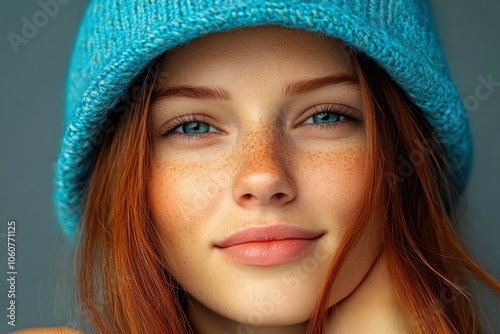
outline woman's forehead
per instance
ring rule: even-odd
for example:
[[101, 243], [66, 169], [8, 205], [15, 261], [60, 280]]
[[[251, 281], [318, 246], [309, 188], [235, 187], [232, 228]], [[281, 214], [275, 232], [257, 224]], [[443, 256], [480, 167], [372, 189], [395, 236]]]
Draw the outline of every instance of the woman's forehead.
[[196, 75], [201, 75], [207, 66], [216, 65], [226, 68], [232, 65], [236, 65], [251, 68], [263, 67], [272, 64], [276, 66], [290, 65], [306, 69], [313, 66], [317, 68], [325, 65], [330, 71], [348, 73], [354, 72], [349, 54], [345, 45], [341, 40], [303, 30], [287, 28], [279, 26], [260, 26], [208, 34], [167, 52], [163, 56], [160, 72], [160, 78], [176, 80], [176, 74], [192, 73]]

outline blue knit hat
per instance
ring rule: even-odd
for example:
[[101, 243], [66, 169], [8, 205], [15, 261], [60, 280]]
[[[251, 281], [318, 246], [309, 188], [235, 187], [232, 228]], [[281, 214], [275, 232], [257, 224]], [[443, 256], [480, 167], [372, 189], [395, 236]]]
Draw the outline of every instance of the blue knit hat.
[[[87, 8], [76, 39], [68, 72], [65, 105], [65, 129], [55, 171], [55, 197], [56, 210], [60, 225], [69, 239], [73, 239], [82, 214], [81, 201], [87, 187], [92, 156], [104, 132], [103, 127], [111, 110], [123, 97], [131, 83], [152, 59], [167, 50], [208, 33], [240, 27], [274, 24], [321, 33], [339, 38], [373, 58], [408, 94], [424, 115], [445, 147], [448, 161], [456, 167], [455, 172], [465, 181], [469, 176], [471, 160], [471, 145], [467, 114], [452, 80], [433, 25], [429, 4], [423, 0], [234, 0], [93, 0]], [[463, 190], [464, 182], [456, 186]]]

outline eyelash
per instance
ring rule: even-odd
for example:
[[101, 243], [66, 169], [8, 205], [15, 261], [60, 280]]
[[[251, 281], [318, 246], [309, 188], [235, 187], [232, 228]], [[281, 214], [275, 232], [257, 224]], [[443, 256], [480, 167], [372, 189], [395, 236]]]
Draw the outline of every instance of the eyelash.
[[[329, 113], [338, 115], [344, 118], [336, 122], [323, 124], [321, 123], [307, 123], [307, 125], [314, 125], [320, 129], [332, 129], [339, 126], [342, 126], [344, 122], [362, 123], [362, 120], [357, 117], [354, 112], [350, 110], [350, 108], [344, 105], [321, 105], [313, 108], [309, 115], [307, 116], [306, 120], [316, 115], [323, 113]], [[165, 137], [173, 135], [178, 136], [186, 137], [190, 139], [202, 139], [206, 136], [210, 136], [213, 132], [198, 134], [187, 134], [174, 131], [179, 127], [185, 124], [192, 123], [203, 123], [211, 126], [209, 123], [203, 122], [204, 118], [203, 114], [200, 119], [197, 114], [189, 114], [187, 115], [179, 115], [177, 119], [176, 119], [164, 129], [162, 131], [160, 135], [161, 137]]]

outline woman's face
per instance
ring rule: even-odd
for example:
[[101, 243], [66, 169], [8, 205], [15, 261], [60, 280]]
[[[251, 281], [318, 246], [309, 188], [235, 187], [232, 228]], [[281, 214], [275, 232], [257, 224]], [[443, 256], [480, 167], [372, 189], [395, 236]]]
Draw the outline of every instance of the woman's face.
[[[160, 96], [151, 104], [150, 112], [153, 135], [153, 163], [148, 189], [152, 217], [161, 234], [165, 255], [174, 275], [190, 296], [187, 313], [194, 323], [223, 323], [227, 326], [289, 326], [302, 327], [310, 317], [328, 268], [344, 231], [354, 216], [363, 192], [366, 170], [363, 103], [349, 56], [338, 41], [303, 31], [269, 26], [211, 34], [165, 54], [156, 90]], [[377, 218], [373, 216], [353, 253], [334, 285], [330, 306], [349, 295], [361, 282], [374, 262], [381, 245]]]

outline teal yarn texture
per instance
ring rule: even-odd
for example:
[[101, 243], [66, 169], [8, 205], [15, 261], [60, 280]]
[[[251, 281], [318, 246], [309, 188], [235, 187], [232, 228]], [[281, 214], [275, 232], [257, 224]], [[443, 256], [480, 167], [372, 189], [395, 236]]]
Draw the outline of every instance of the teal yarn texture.
[[244, 27], [272, 24], [318, 32], [340, 39], [374, 59], [407, 93], [412, 100], [421, 110], [445, 148], [457, 189], [462, 190], [470, 173], [472, 153], [467, 113], [449, 73], [433, 22], [429, 4], [423, 0], [285, 0], [281, 1], [243, 0], [93, 0], [87, 7], [74, 44], [67, 77], [64, 132], [55, 168], [55, 210], [61, 227], [72, 242], [82, 214], [82, 199], [86, 192], [92, 157], [103, 135], [109, 131], [109, 115], [125, 95], [131, 84], [151, 60], [165, 51], [208, 33]]

